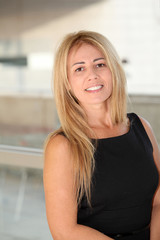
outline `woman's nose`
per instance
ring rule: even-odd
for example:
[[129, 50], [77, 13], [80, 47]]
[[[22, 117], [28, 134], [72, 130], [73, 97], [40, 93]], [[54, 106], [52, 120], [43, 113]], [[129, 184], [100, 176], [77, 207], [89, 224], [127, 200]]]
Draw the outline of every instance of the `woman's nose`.
[[97, 74], [95, 70], [96, 69], [91, 68], [90, 70], [89, 68], [88, 77], [88, 81], [90, 81], [98, 78]]

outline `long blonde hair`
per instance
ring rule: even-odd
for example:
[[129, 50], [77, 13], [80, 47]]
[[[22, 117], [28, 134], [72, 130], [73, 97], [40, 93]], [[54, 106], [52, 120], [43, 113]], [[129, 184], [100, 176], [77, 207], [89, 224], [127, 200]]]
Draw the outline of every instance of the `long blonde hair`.
[[68, 55], [72, 47], [75, 46], [79, 47], [83, 43], [87, 43], [93, 45], [99, 49], [104, 55], [108, 64], [108, 66], [112, 74], [113, 88], [111, 99], [111, 115], [113, 124], [117, 124], [126, 121], [126, 96], [125, 83], [126, 81], [124, 72], [121, 63], [121, 61], [114, 48], [107, 38], [98, 33], [90, 31], [79, 31], [81, 32], [68, 34], [63, 40], [58, 49], [55, 57], [54, 74], [54, 94], [59, 118], [61, 125], [60, 129], [53, 133], [51, 133], [46, 142], [46, 146], [50, 139], [57, 134], [63, 133], [70, 143], [74, 161], [75, 182], [77, 201], [79, 205], [84, 194], [85, 194], [90, 206], [91, 200], [91, 191], [92, 177], [95, 165], [94, 154], [95, 146], [89, 136], [92, 132], [91, 128], [89, 127], [85, 113], [79, 104], [77, 100], [69, 90], [69, 83], [67, 75], [67, 61]]

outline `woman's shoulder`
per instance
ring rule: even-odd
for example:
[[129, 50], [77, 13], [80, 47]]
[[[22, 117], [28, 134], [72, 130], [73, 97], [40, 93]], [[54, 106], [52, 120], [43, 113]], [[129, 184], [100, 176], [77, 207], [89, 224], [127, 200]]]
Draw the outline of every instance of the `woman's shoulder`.
[[153, 130], [152, 129], [152, 128], [149, 122], [143, 117], [136, 113], [132, 112], [133, 113], [128, 113], [127, 115], [131, 122], [131, 123], [135, 123], [136, 122], [140, 124], [142, 126], [143, 126], [147, 133]]
[[46, 182], [55, 182], [60, 178], [62, 179], [65, 174], [71, 178], [72, 178], [73, 164], [73, 160], [72, 153], [68, 139], [64, 136], [60, 134], [58, 134], [56, 135], [51, 137], [46, 147], [44, 155], [44, 161], [43, 174], [44, 182], [48, 184], [50, 184]]
[[158, 151], [158, 144], [154, 133], [151, 125], [148, 120], [141, 116], [137, 114], [134, 113], [131, 115], [135, 117], [133, 118], [136, 118], [139, 123], [140, 124], [138, 125], [143, 127], [140, 127], [144, 129], [146, 134], [147, 134], [148, 139], [149, 139], [153, 149], [154, 152], [156, 148], [156, 151]]
[[127, 115], [130, 120], [131, 124], [136, 122], [137, 123], [138, 123], [144, 127], [146, 131], [147, 130], [148, 132], [149, 129], [153, 129], [152, 128], [149, 122], [143, 117], [136, 113], [132, 112], [130, 113], [127, 114]]
[[57, 162], [60, 164], [63, 164], [65, 160], [66, 161], [69, 161], [66, 159], [71, 159], [71, 152], [70, 143], [66, 136], [64, 135], [62, 131], [57, 131], [53, 133], [50, 133], [46, 141], [44, 151], [44, 163], [46, 166], [46, 163], [52, 164], [52, 165]]
[[48, 138], [45, 148], [45, 153], [50, 153], [48, 152], [54, 153], [58, 153], [60, 151], [64, 152], [63, 151], [68, 149], [70, 144], [69, 143], [68, 139], [66, 138], [64, 134], [60, 133], [55, 133], [57, 134], [50, 134], [50, 136]]

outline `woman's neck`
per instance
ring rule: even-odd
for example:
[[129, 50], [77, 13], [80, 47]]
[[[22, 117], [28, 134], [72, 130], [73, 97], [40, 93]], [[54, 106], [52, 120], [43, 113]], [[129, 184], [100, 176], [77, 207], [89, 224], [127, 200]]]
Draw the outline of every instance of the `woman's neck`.
[[98, 105], [91, 105], [83, 107], [86, 113], [89, 126], [94, 129], [95, 128], [106, 128], [104, 127], [112, 128], [113, 126], [113, 125], [109, 108], [110, 107], [106, 104], [100, 104]]
[[92, 132], [90, 137], [99, 139], [100, 138], [104, 138], [113, 137], [125, 134], [126, 133], [129, 131], [129, 125], [128, 125], [124, 122], [116, 124], [113, 124], [113, 122], [111, 116], [109, 105], [105, 104], [101, 104], [97, 105], [92, 105], [83, 107], [87, 117], [88, 123], [93, 132]]

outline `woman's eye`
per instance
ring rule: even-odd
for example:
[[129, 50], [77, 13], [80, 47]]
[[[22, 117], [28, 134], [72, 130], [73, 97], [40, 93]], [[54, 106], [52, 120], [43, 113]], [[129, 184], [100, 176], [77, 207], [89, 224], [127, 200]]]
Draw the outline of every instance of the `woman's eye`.
[[78, 68], [74, 71], [79, 72], [84, 70], [84, 67], [80, 67]]
[[96, 65], [98, 68], [103, 67], [106, 65], [102, 63]]

